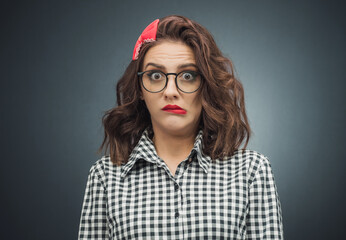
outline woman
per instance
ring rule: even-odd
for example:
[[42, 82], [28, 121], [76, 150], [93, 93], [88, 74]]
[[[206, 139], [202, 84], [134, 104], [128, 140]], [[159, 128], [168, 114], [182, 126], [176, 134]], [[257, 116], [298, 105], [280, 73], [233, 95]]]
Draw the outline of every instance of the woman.
[[[244, 93], [241, 83], [235, 78], [231, 61], [224, 57], [216, 45], [212, 36], [203, 26], [183, 16], [172, 15], [154, 21], [146, 28], [138, 39], [133, 52], [133, 58], [117, 85], [117, 98], [118, 106], [108, 111], [103, 118], [105, 137], [100, 149], [110, 150], [110, 154], [104, 156], [94, 163], [90, 170], [82, 209], [78, 239], [283, 239], [281, 208], [270, 163], [265, 156], [257, 152], [245, 149], [250, 138], [250, 130], [244, 104]], [[245, 140], [243, 150], [239, 148]]]

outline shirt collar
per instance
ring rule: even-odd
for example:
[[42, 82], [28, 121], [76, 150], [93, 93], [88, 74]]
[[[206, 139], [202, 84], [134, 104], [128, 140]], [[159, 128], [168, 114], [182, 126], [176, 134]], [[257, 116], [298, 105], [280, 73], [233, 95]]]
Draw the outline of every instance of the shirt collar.
[[[127, 173], [131, 170], [134, 165], [139, 159], [143, 159], [151, 163], [160, 165], [160, 161], [156, 151], [153, 143], [149, 136], [150, 127], [147, 127], [143, 132], [141, 137], [137, 144], [132, 151], [129, 157], [128, 162], [121, 166], [121, 178], [125, 177]], [[202, 150], [203, 142], [203, 131], [201, 128], [195, 138], [194, 146], [189, 156], [193, 156], [195, 155], [198, 161], [199, 165], [204, 171], [206, 173], [208, 173], [208, 169], [210, 164], [211, 158], [208, 156], [203, 154], [203, 148]]]

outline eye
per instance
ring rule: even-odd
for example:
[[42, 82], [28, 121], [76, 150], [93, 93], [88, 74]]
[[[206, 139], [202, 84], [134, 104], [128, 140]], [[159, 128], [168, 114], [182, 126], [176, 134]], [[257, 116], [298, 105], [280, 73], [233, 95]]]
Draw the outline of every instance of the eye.
[[196, 73], [192, 71], [187, 71], [189, 72], [183, 72], [181, 76], [182, 79], [186, 81], [189, 81], [194, 80], [197, 74]]
[[151, 79], [152, 80], [160, 80], [164, 79], [165, 76], [160, 72], [157, 72], [154, 71], [150, 72], [147, 74]]

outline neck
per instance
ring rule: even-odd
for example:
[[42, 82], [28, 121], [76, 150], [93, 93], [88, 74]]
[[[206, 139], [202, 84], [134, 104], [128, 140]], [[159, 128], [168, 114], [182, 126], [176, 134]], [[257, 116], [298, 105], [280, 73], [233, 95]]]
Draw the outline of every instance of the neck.
[[184, 135], [175, 135], [165, 132], [159, 130], [154, 128], [154, 133], [153, 142], [157, 153], [159, 157], [168, 162], [177, 164], [185, 159], [190, 153], [193, 147], [197, 129], [183, 134]]

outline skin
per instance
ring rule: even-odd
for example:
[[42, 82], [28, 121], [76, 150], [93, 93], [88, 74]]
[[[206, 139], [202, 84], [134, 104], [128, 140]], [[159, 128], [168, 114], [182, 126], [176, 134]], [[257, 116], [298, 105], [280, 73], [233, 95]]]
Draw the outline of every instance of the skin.
[[[186, 159], [192, 150], [200, 119], [202, 108], [200, 93], [200, 88], [197, 92], [191, 93], [184, 93], [177, 89], [173, 75], [169, 75], [167, 86], [164, 90], [158, 93], [151, 93], [147, 91], [141, 85], [141, 97], [145, 102], [150, 113], [154, 134], [153, 140], [158, 156], [164, 160], [171, 171], [173, 175], [180, 162]], [[144, 58], [142, 71], [153, 70], [160, 70], [166, 73], [177, 73], [183, 70], [199, 70], [192, 66], [178, 69], [178, 65], [189, 63], [196, 63], [194, 54], [191, 48], [182, 42], [165, 41], [149, 49]], [[186, 115], [182, 115], [166, 112], [160, 109], [169, 104], [177, 105], [187, 111]], [[149, 62], [165, 66], [162, 69], [152, 66], [145, 67]]]

